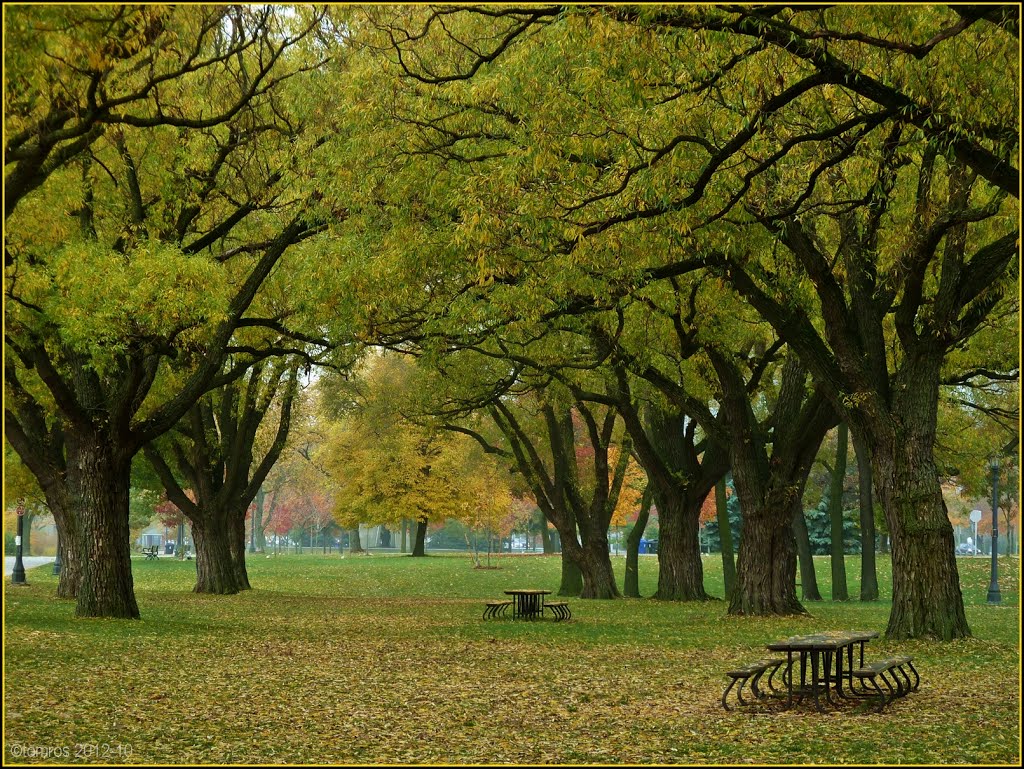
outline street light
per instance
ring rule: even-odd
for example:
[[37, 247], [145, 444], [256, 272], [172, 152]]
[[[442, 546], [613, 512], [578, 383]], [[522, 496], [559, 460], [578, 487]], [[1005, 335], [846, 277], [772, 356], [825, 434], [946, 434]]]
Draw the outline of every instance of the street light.
[[59, 575], [62, 567], [61, 554], [60, 532], [58, 528], [57, 535], [56, 556], [53, 564], [52, 571], [53, 575]]
[[988, 592], [987, 600], [989, 604], [999, 604], [1001, 599], [997, 580], [998, 574], [998, 489], [999, 467], [998, 460], [993, 458], [990, 465], [992, 476], [992, 536], [991, 559], [991, 580]]
[[26, 577], [22, 557], [23, 528], [25, 508], [24, 500], [20, 499], [16, 507], [17, 523], [16, 546], [16, 558], [12, 573], [12, 585], [27, 585]]

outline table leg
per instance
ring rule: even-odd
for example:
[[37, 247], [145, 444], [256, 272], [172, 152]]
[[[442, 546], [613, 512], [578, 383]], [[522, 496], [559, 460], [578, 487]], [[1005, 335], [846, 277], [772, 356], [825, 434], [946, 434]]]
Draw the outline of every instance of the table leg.
[[810, 651], [811, 661], [811, 691], [815, 707], [819, 712], [823, 711], [819, 698], [818, 688], [819, 676], [819, 655], [817, 650]]
[[844, 652], [846, 653], [850, 668], [852, 669], [852, 644], [840, 648], [836, 651], [836, 693], [838, 697], [845, 699], [849, 698], [847, 694], [843, 691], [843, 683], [844, 677], [849, 675], [849, 673], [844, 674], [843, 669], [843, 662]]
[[793, 654], [792, 650], [787, 650], [787, 656], [786, 671], [784, 678], [787, 684], [787, 697], [786, 708], [793, 706]]
[[[832, 697], [832, 661], [833, 652], [830, 650], [823, 650], [822, 654], [823, 670], [823, 680], [825, 699], [829, 704], [834, 706], [838, 704]], [[837, 654], [837, 659], [836, 663], [837, 671], [837, 681], [836, 685], [838, 686], [838, 671], [841, 670], [841, 662], [842, 650], [840, 649]]]

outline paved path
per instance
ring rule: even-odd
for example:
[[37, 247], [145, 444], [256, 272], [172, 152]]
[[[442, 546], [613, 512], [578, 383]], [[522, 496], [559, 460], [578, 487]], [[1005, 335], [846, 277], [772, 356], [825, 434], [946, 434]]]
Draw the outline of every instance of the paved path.
[[[30, 569], [37, 566], [48, 563], [52, 563], [55, 559], [53, 556], [25, 557], [23, 555], [22, 562], [26, 572]], [[12, 575], [16, 557], [12, 556], [5, 556], [4, 563], [4, 576], [8, 576]]]

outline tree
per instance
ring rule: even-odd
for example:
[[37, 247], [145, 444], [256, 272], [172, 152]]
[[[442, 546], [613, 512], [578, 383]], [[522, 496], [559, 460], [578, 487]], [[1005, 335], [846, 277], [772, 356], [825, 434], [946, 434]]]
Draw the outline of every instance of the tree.
[[474, 443], [467, 443], [465, 463], [466, 482], [458, 499], [464, 510], [457, 518], [474, 534], [471, 547], [475, 564], [481, 567], [477, 535], [482, 533], [487, 543], [487, 567], [490, 567], [491, 546], [494, 539], [501, 539], [509, 535], [517, 524], [525, 522], [535, 506], [531, 501], [514, 499], [509, 482], [509, 469]]
[[[292, 406], [297, 387], [298, 363], [282, 361], [268, 368], [259, 364], [252, 368], [246, 381], [236, 380], [204, 395], [166, 438], [146, 445], [144, 451], [166, 490], [167, 496], [190, 521], [196, 550], [197, 579], [194, 593], [232, 594], [250, 588], [245, 562], [245, 520], [252, 502], [284, 448], [290, 425]], [[276, 399], [280, 400], [276, 432], [262, 456], [254, 455], [257, 433]], [[178, 479], [185, 479], [186, 487], [195, 492], [194, 500], [187, 495]]]
[[624, 576], [624, 584], [623, 595], [628, 598], [639, 598], [639, 549], [642, 538], [647, 525], [653, 500], [653, 496], [648, 487], [645, 486], [642, 496], [637, 516], [627, 536], [626, 562]]
[[[344, 382], [324, 380], [325, 392], [330, 393], [332, 383], [336, 392], [326, 397], [325, 411], [338, 420], [327, 428], [327, 439], [319, 455], [335, 496], [335, 520], [347, 528], [354, 528], [360, 523], [398, 523], [406, 517], [418, 522], [412, 556], [424, 556], [427, 524], [467, 514], [455, 489], [463, 489], [467, 480], [465, 462], [470, 444], [434, 425], [418, 424], [402, 416], [403, 407], [408, 408], [412, 391], [412, 363], [402, 355], [386, 354], [369, 360], [354, 387], [346, 387]], [[351, 400], [345, 400], [340, 393], [350, 393]]]
[[[312, 215], [295, 209], [301, 194], [290, 188], [294, 140], [303, 127], [276, 96], [310, 61], [291, 54], [319, 23], [320, 12], [288, 16], [271, 7], [209, 10], [184, 6], [171, 9], [113, 10], [92, 20], [66, 8], [7, 9], [18, 30], [8, 61], [15, 63], [8, 82], [16, 84], [16, 108], [6, 114], [9, 139], [5, 161], [16, 163], [8, 175], [7, 259], [5, 349], [5, 435], [45, 489], [51, 489], [54, 513], [73, 564], [81, 563], [76, 616], [138, 618], [129, 562], [128, 470], [136, 451], [171, 428], [207, 390], [243, 373], [245, 366], [221, 378], [223, 361], [240, 326], [260, 321], [246, 315], [260, 287], [287, 249], [320, 230]], [[63, 49], [84, 62], [37, 55], [40, 45]], [[176, 107], [178, 96], [186, 94], [197, 110]], [[174, 358], [178, 369], [172, 377], [164, 366]], [[56, 459], [58, 442], [63, 443], [63, 469]]]

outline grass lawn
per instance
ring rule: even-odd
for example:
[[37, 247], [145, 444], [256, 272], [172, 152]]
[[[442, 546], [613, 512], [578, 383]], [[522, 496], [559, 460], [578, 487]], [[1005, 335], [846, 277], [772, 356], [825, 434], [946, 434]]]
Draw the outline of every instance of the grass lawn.
[[[676, 604], [648, 600], [586, 601], [571, 597], [572, 622], [482, 620], [483, 601], [513, 587], [558, 588], [558, 557], [510, 555], [496, 557], [497, 570], [474, 570], [467, 556], [435, 555], [420, 559], [385, 555], [340, 558], [337, 554], [251, 558], [252, 591], [227, 597], [192, 595], [194, 565], [167, 559], [133, 561], [141, 621], [74, 620], [74, 603], [53, 598], [56, 578], [48, 565], [28, 572], [29, 587], [12, 588], [5, 579], [4, 763], [288, 764], [568, 764], [572, 763], [719, 764], [1017, 764], [1021, 756], [1019, 559], [1000, 561], [1001, 606], [987, 606], [988, 558], [958, 558], [972, 638], [951, 643], [872, 641], [867, 648], [869, 658], [897, 652], [913, 655], [922, 679], [920, 689], [878, 715], [845, 709], [817, 714], [806, 705], [784, 712], [769, 706], [724, 712], [720, 703], [727, 668], [763, 656], [765, 643], [789, 635], [831, 629], [885, 629], [889, 610], [889, 560], [879, 557], [883, 601], [807, 604], [813, 616], [776, 619], [726, 617], [724, 603]], [[655, 558], [641, 557], [641, 593], [651, 595], [658, 579]], [[705, 556], [707, 588], [722, 595], [720, 558]], [[851, 596], [858, 596], [859, 560], [847, 561]], [[829, 561], [817, 558], [821, 590], [828, 599]], [[621, 581], [624, 558], [614, 563]]]

